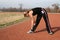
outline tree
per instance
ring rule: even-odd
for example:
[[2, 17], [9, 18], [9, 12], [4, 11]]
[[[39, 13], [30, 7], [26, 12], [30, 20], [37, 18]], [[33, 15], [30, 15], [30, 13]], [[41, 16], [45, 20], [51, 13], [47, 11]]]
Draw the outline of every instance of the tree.
[[51, 9], [48, 7], [46, 8], [47, 12], [51, 12]]
[[58, 12], [60, 4], [56, 3], [51, 5], [54, 7], [54, 12]]

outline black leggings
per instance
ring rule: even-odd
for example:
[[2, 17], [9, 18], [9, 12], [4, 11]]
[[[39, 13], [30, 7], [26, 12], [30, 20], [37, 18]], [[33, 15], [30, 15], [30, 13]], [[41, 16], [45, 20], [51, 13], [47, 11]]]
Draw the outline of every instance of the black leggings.
[[37, 15], [36, 23], [35, 24], [32, 28], [31, 31], [35, 31], [42, 17], [43, 17], [46, 24], [46, 28], [49, 34], [51, 31], [51, 29], [48, 17], [48, 14], [46, 13], [42, 14], [42, 13], [39, 15]]

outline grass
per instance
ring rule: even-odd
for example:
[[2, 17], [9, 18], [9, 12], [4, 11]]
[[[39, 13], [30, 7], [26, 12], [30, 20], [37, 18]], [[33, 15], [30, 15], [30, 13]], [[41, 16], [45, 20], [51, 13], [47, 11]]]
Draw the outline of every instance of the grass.
[[19, 12], [0, 12], [0, 28], [3, 28], [16, 23], [21, 22], [27, 18], [24, 18], [23, 14], [22, 14]]
[[2, 28], [6, 27], [10, 25], [17, 24], [15, 23], [21, 22], [27, 19], [28, 18], [21, 18], [23, 19], [16, 20], [8, 23], [2, 24], [0, 24], [0, 28]]

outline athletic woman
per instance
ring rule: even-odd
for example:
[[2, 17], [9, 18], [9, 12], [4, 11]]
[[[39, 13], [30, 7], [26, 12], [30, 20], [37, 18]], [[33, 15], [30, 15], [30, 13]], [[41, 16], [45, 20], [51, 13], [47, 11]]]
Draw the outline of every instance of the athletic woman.
[[[43, 17], [46, 24], [46, 28], [48, 33], [50, 34], [54, 34], [53, 33], [51, 29], [48, 17], [48, 15], [45, 9], [40, 7], [35, 7], [37, 8], [34, 8], [28, 11], [24, 12], [24, 16], [26, 17], [30, 17], [31, 19], [31, 27], [32, 25], [31, 30], [30, 30], [26, 33], [33, 33], [36, 29], [42, 17]], [[34, 17], [34, 16], [37, 15], [36, 20], [35, 22]]]

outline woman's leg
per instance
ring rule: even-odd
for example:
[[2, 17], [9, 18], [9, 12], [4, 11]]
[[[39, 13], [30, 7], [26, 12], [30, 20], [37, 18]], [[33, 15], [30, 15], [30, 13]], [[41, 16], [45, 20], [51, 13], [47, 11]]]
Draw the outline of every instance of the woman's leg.
[[31, 31], [35, 31], [42, 17], [42, 13], [41, 15], [37, 15], [35, 26], [34, 24], [33, 27], [32, 26]]
[[49, 14], [45, 13], [43, 15], [44, 20], [46, 24], [46, 28], [48, 32], [48, 33], [52, 32], [49, 20], [48, 15]]

